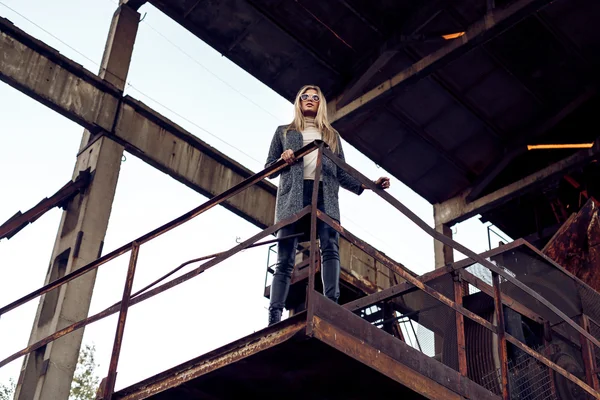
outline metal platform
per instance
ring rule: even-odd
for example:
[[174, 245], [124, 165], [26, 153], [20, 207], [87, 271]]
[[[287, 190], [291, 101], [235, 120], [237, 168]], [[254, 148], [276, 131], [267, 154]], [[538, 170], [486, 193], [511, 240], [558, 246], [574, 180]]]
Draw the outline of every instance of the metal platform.
[[319, 295], [315, 299], [314, 315], [310, 316], [305, 312], [211, 352], [184, 363], [114, 394], [114, 399], [218, 399], [261, 398], [265, 396], [279, 395], [287, 399], [368, 399], [376, 394], [378, 398], [429, 399], [499, 399], [499, 397], [462, 376], [458, 372], [427, 356]]

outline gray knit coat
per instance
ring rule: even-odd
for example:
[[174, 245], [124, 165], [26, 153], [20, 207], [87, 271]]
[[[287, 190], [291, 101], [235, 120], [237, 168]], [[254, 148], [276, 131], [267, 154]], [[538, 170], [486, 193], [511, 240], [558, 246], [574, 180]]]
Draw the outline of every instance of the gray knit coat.
[[[269, 177], [274, 178], [281, 174], [276, 201], [275, 223], [292, 216], [303, 208], [304, 169], [302, 159], [294, 164], [285, 168]], [[322, 166], [322, 171], [324, 211], [330, 217], [340, 222], [339, 200], [338, 195], [340, 186], [358, 195], [364, 191], [359, 181], [340, 168], [327, 157], [323, 155]], [[303, 146], [303, 138], [301, 133], [295, 130], [290, 130], [284, 134], [287, 124], [277, 128], [271, 143], [265, 167], [266, 168], [276, 162], [285, 150], [290, 149], [295, 152]], [[338, 155], [341, 159], [345, 160], [340, 139], [338, 135]]]

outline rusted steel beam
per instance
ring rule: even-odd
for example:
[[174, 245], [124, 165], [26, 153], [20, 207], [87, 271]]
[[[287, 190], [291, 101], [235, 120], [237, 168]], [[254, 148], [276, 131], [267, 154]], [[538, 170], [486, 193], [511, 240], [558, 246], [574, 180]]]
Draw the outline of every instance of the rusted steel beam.
[[457, 304], [453, 301], [408, 273], [386, 257], [380, 254], [369, 245], [349, 233], [334, 220], [319, 210], [317, 210], [317, 216], [351, 242], [394, 272], [407, 281], [433, 298], [439, 301], [443, 304], [451, 308], [495, 333], [496, 327], [476, 314]]
[[[266, 229], [243, 242], [193, 270], [179, 277], [164, 284], [130, 299], [129, 305], [132, 306], [165, 291], [186, 281], [202, 273], [208, 269], [228, 258], [247, 248], [253, 243], [267, 236], [272, 234], [283, 227], [292, 223], [296, 222], [310, 212], [310, 206], [307, 206], [295, 215], [280, 222]], [[102, 319], [119, 311], [121, 306], [121, 301], [103, 311], [60, 330], [33, 344], [19, 351], [0, 362], [0, 368], [5, 365], [24, 355], [36, 350], [43, 346], [91, 323]]]
[[388, 355], [364, 343], [361, 339], [347, 333], [342, 330], [336, 328], [324, 319], [314, 316], [314, 336], [321, 341], [329, 345], [341, 350], [347, 355], [373, 368], [388, 377], [429, 399], [440, 400], [462, 400], [463, 397], [438, 383], [425, 377], [420, 373], [398, 362]]
[[[350, 302], [343, 305], [343, 307], [350, 311], [354, 312], [371, 306], [380, 302], [384, 301], [418, 290], [414, 285], [408, 282], [404, 282], [371, 295]], [[443, 268], [437, 269], [416, 278], [425, 283], [449, 273], [453, 271], [452, 267], [448, 266]]]
[[129, 265], [127, 273], [125, 285], [120, 305], [120, 309], [116, 332], [109, 367], [107, 378], [104, 391], [104, 400], [111, 400], [112, 398], [116, 381], [117, 367], [120, 354], [126, 321], [135, 274], [140, 247], [138, 243], [134, 242], [132, 246]]
[[600, 394], [587, 384], [569, 372], [532, 349], [511, 335], [506, 332], [506, 340], [529, 355], [550, 368], [578, 386], [589, 394], [595, 399], [600, 399]]
[[510, 400], [510, 394], [508, 384], [508, 353], [505, 330], [504, 313], [502, 303], [502, 296], [500, 286], [500, 278], [498, 274], [492, 271], [492, 277], [494, 292], [494, 303], [497, 321], [498, 352], [501, 374], [500, 376], [501, 380], [501, 391], [503, 400]]
[[563, 267], [569, 272], [586, 283], [596, 291], [600, 291], [600, 271], [598, 267], [600, 263], [600, 222], [600, 211], [591, 197], [573, 218], [568, 219], [543, 248], [542, 253]]
[[467, 201], [469, 190], [464, 191], [463, 193], [442, 203], [435, 205], [435, 224], [454, 224], [465, 220], [473, 216], [487, 211], [497, 206], [505, 203], [554, 179], [558, 179], [563, 175], [574, 169], [578, 168], [596, 158], [600, 155], [600, 141], [596, 140], [592, 148], [579, 151], [572, 155], [506, 186], [471, 202]]
[[81, 172], [75, 180], [69, 182], [49, 198], [44, 199], [34, 207], [24, 213], [19, 212], [14, 216], [0, 226], [0, 239], [7, 238], [9, 239], [17, 233], [27, 225], [34, 222], [49, 210], [55, 207], [65, 207], [67, 202], [71, 200], [76, 194], [82, 192], [89, 184], [91, 180], [91, 175], [89, 170]]
[[[25, 296], [1, 308], [0, 309], [0, 316], [10, 310], [54, 289], [63, 284], [84, 274], [89, 271], [98, 267], [130, 250], [134, 241], [141, 245], [173, 229], [232, 197], [265, 178], [278, 171], [285, 168], [286, 164], [284, 160], [280, 160], [271, 166], [258, 173], [253, 175], [222, 193], [210, 199], [201, 205], [195, 208], [175, 219], [151, 231], [77, 270], [60, 278]], [[311, 143], [298, 150], [295, 154], [296, 157], [300, 158], [316, 149], [316, 143]]]
[[[525, 306], [503, 293], [501, 297], [502, 303], [513, 310], [522, 315], [542, 325], [545, 321], [542, 317]], [[474, 275], [462, 269], [459, 273], [462, 279], [488, 295], [494, 298], [494, 291], [493, 287]]]
[[[457, 250], [472, 260], [480, 264], [486, 268], [498, 274], [535, 299], [548, 308], [562, 319], [569, 325], [589, 340], [596, 346], [600, 347], [600, 341], [599, 341], [583, 329], [563, 312], [542, 296], [508, 273], [502, 268], [498, 268], [497, 266], [471, 250], [450, 238], [436, 231], [403, 204], [384, 190], [378, 188], [375, 183], [362, 174], [335, 155], [329, 149], [325, 149], [324, 154], [332, 160], [336, 165], [344, 170], [394, 207], [419, 227], [435, 239]], [[600, 141], [595, 143], [594, 147], [598, 150], [600, 149]]]
[[[519, 0], [504, 9], [495, 9], [489, 12], [480, 20], [472, 25], [461, 38], [450, 41], [447, 45], [425, 57], [408, 68], [397, 74], [380, 85], [354, 100], [345, 106], [339, 108], [335, 105], [336, 112], [331, 116], [332, 122], [336, 121], [362, 108], [366, 105], [373, 106], [387, 100], [392, 93], [429, 75], [481, 44], [494, 37], [499, 32], [508, 28], [527, 16], [548, 4], [552, 0]], [[343, 94], [336, 99], [331, 102], [335, 104], [343, 98]]]
[[306, 313], [300, 313], [273, 326], [268, 327], [260, 331], [170, 369], [150, 378], [118, 391], [116, 395], [119, 400], [136, 400], [148, 398], [201, 376], [239, 361], [290, 340], [298, 336], [303, 336], [303, 329], [306, 325]]
[[376, 60], [370, 65], [366, 71], [352, 81], [337, 102], [336, 106], [339, 108], [344, 106], [357, 97], [367, 86], [374, 76], [380, 72], [398, 53], [398, 49], [386, 49], [380, 53]]
[[[595, 350], [591, 344], [584, 337], [580, 336], [580, 341], [582, 348], [582, 356], [584, 363], [586, 376], [586, 380], [587, 384], [597, 391], [599, 390], [599, 384], [597, 372], [596, 359], [595, 354]], [[582, 314], [581, 319], [581, 325], [586, 331], [590, 332], [590, 325], [589, 318], [586, 314]]]
[[[467, 376], [466, 342], [465, 338], [464, 321], [464, 317], [459, 312], [455, 312], [457, 335], [457, 345], [458, 357], [459, 371], [462, 376]], [[457, 305], [462, 306], [463, 304], [463, 285], [460, 279], [460, 277], [455, 275], [453, 284], [454, 288], [454, 300]]]
[[[313, 337], [319, 338], [327, 334], [329, 345], [355, 358], [385, 374], [403, 374], [408, 379], [416, 379], [408, 387], [417, 391], [434, 390], [423, 395], [428, 398], [433, 398], [437, 384], [451, 391], [446, 393], [449, 397], [442, 398], [454, 398], [455, 394], [460, 394], [460, 399], [487, 400], [499, 400], [497, 396], [472, 381], [461, 376], [459, 372], [441, 363], [365, 321], [358, 316], [336, 305], [322, 296], [316, 296]], [[394, 362], [391, 370], [379, 363], [380, 356], [390, 357]], [[340, 335], [346, 335], [356, 340], [351, 342], [344, 341]], [[370, 353], [370, 348], [374, 348], [374, 352]], [[383, 367], [380, 371], [379, 366]]]
[[500, 156], [491, 162], [489, 167], [475, 179], [466, 198], [466, 202], [470, 203], [478, 199], [483, 192], [502, 171], [517, 157], [527, 152], [527, 143], [533, 141], [540, 136], [548, 132], [578, 109], [597, 94], [597, 89], [589, 88], [579, 95], [573, 100], [562, 108], [554, 113], [531, 130], [527, 131], [523, 131], [513, 136], [517, 139], [507, 144], [505, 153]]

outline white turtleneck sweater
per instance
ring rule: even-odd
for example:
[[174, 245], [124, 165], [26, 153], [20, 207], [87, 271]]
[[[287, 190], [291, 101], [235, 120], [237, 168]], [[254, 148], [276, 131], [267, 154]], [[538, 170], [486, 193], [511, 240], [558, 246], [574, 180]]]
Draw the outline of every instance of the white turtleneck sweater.
[[[317, 129], [314, 122], [314, 118], [305, 118], [305, 129], [301, 133], [303, 137], [303, 146], [307, 145], [315, 140], [322, 140], [322, 136], [321, 132]], [[304, 180], [314, 180], [316, 168], [317, 157], [318, 153], [317, 151], [313, 151], [307, 155], [303, 158], [304, 168]], [[322, 181], [322, 174], [319, 180]]]

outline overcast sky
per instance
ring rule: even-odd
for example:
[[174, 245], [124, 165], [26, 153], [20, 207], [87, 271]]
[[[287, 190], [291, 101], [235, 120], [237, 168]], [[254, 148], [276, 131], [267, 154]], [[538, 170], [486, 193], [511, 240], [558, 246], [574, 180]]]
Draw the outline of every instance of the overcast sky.
[[[147, 104], [211, 145], [255, 171], [261, 170], [276, 126], [291, 121], [293, 110], [290, 103], [149, 5], [140, 9], [145, 18], [140, 25], [126, 93]], [[268, 300], [262, 297], [268, 249], [259, 248], [245, 251], [194, 279], [134, 307], [129, 312], [118, 372], [117, 390], [260, 329], [266, 326]], [[0, 82], [0, 191], [0, 224], [20, 210], [25, 211], [55, 192], [71, 179], [82, 128], [5, 84]], [[0, 0], [0, 15], [95, 73], [101, 59], [109, 26], [116, 4], [113, 0]], [[206, 201], [204, 197], [127, 153], [121, 171], [104, 248], [104, 254]], [[236, 238], [246, 239], [259, 231], [256, 227], [219, 206], [141, 248], [134, 288], [139, 288], [187, 260], [230, 248], [236, 244]], [[368, 191], [360, 197], [342, 190], [340, 194], [343, 226], [419, 274], [433, 269], [433, 240], [394, 209]], [[43, 285], [62, 211], [54, 209], [10, 239], [0, 241], [0, 307]], [[0, 318], [0, 360], [27, 346], [38, 299]], [[128, 259], [127, 255], [103, 266], [98, 274], [90, 312], [95, 313], [120, 300]], [[116, 325], [116, 315], [86, 327], [84, 342], [97, 345], [98, 376], [106, 376]], [[455, 227], [455, 238], [478, 253], [488, 249], [487, 228], [475, 218]], [[396, 179], [392, 179], [390, 192], [431, 225], [433, 221], [432, 206]], [[346, 161], [371, 178], [389, 174], [345, 142]], [[0, 383], [17, 378], [22, 363], [21, 358], [0, 369]]]

